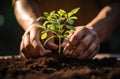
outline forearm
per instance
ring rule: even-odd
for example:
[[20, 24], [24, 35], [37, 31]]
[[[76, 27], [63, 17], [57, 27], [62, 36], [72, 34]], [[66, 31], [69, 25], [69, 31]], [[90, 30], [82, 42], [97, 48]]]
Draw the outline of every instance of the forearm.
[[15, 4], [15, 5], [14, 9], [16, 18], [18, 22], [25, 31], [30, 25], [31, 25], [35, 23], [36, 23], [40, 24], [35, 20], [39, 17], [40, 13], [40, 11], [39, 11], [37, 3], [33, 0], [17, 0]]
[[118, 3], [114, 4], [116, 3], [108, 5], [107, 6], [103, 8], [97, 16], [97, 17], [94, 18], [91, 22], [86, 25], [91, 26], [92, 26], [95, 31], [97, 32], [99, 40], [101, 41], [99, 42], [102, 42], [106, 40], [112, 31], [120, 25], [120, 7], [119, 9], [120, 5], [119, 3], [117, 4]]

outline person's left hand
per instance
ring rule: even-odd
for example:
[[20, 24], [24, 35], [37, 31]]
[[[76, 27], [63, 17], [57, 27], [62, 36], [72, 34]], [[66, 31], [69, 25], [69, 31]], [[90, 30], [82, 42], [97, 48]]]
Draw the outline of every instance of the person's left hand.
[[67, 39], [65, 39], [62, 45], [63, 48], [64, 46], [63, 54], [67, 55], [67, 54], [72, 56], [75, 57], [80, 58], [78, 59], [92, 58], [98, 53], [99, 47], [99, 42], [97, 34], [94, 30], [84, 26], [80, 26], [75, 28], [77, 29], [69, 35]]

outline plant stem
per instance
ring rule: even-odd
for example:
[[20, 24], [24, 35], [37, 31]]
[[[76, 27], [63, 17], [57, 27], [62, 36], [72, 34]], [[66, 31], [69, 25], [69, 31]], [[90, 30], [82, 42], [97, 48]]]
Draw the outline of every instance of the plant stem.
[[61, 51], [61, 36], [58, 37], [59, 41], [59, 48], [58, 52], [60, 55]]
[[57, 36], [52, 36], [47, 39], [46, 40], [44, 43], [44, 46], [46, 46], [46, 43], [51, 39], [56, 37]]

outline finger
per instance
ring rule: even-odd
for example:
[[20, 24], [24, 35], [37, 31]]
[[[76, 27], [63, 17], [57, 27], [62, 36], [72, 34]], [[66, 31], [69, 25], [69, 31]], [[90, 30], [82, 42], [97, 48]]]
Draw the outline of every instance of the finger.
[[28, 45], [29, 47], [30, 41], [30, 33], [28, 32], [29, 33], [25, 33], [22, 39], [25, 47], [27, 48]]
[[93, 40], [91, 39], [91, 35], [89, 34], [90, 35], [86, 35], [83, 39], [83, 40], [79, 42], [79, 45], [75, 48], [77, 49], [73, 49], [75, 50], [71, 53], [73, 55], [71, 56], [77, 57], [75, 56], [79, 56], [79, 54], [85, 51], [89, 46]]
[[38, 53], [37, 52], [32, 45], [31, 43], [28, 47], [27, 45], [27, 51], [31, 54], [33, 58], [39, 57], [41, 55]]
[[39, 39], [39, 33], [38, 33], [34, 31], [32, 31], [30, 35], [30, 41], [32, 44], [32, 45], [37, 53], [39, 53], [37, 54], [42, 56], [51, 52], [50, 50], [45, 50], [45, 49], [41, 43]]
[[62, 48], [64, 48], [67, 44], [70, 38], [71, 37], [67, 37], [67, 39], [66, 37], [61, 45]]
[[33, 40], [32, 43], [35, 49], [36, 53], [38, 53], [38, 55], [42, 56], [51, 52], [51, 50], [45, 50], [45, 49], [42, 45], [40, 41], [36, 39], [37, 40]]
[[77, 46], [79, 43], [81, 39], [82, 41], [82, 39], [85, 35], [85, 30], [83, 30], [79, 32], [75, 32], [71, 37], [69, 41], [70, 42], [66, 44], [68, 45], [66, 45], [63, 52], [66, 54], [69, 54], [70, 51], [73, 50], [74, 47], [78, 47]]
[[48, 43], [47, 41], [47, 47], [54, 50], [58, 49], [58, 45], [53, 42], [49, 41]]
[[36, 52], [30, 41], [30, 36], [28, 35], [24, 37], [24, 42], [26, 51], [34, 57], [38, 57], [37, 56], [35, 52]]
[[89, 58], [89, 55], [90, 57], [92, 53], [93, 54], [95, 50], [96, 52], [97, 45], [95, 42], [93, 43], [84, 51], [82, 51], [84, 52], [77, 57], [81, 59]]
[[99, 44], [98, 44], [95, 50], [92, 54], [91, 53], [89, 57], [91, 60], [94, 56], [95, 58], [95, 56], [99, 51]]
[[[49, 32], [48, 33], [48, 37], [44, 42], [44, 43], [47, 48], [55, 50], [58, 49], [58, 45], [54, 43], [55, 39], [54, 41], [54, 37], [53, 33]], [[50, 40], [47, 40], [48, 39]]]
[[20, 55], [24, 58], [26, 58], [24, 54], [23, 55], [23, 50], [24, 46], [22, 41], [21, 40], [20, 49]]
[[21, 54], [24, 58], [28, 58], [27, 59], [32, 57], [26, 50], [24, 44], [22, 40], [20, 47], [20, 53], [23, 53]]
[[41, 56], [43, 56], [47, 54], [51, 53], [51, 50], [46, 50], [42, 51], [40, 50], [39, 52]]
[[70, 39], [70, 38], [74, 33], [74, 31], [71, 31], [69, 35], [66, 37], [61, 45], [62, 48], [64, 48], [67, 44]]
[[97, 50], [95, 51], [87, 58], [92, 59], [93, 59], [98, 52]]
[[24, 55], [26, 58], [30, 58], [33, 57], [29, 54], [31, 53], [26, 50], [28, 49], [26, 49], [29, 43], [29, 39], [28, 41], [29, 36], [29, 32], [26, 31], [23, 36], [22, 38], [21, 47], [21, 51]]
[[25, 46], [25, 50], [31, 55], [32, 55], [33, 59], [35, 57], [41, 56], [39, 54], [38, 55], [34, 48], [32, 44], [31, 45], [32, 42], [30, 40], [30, 33], [29, 32], [25, 34], [23, 41]]

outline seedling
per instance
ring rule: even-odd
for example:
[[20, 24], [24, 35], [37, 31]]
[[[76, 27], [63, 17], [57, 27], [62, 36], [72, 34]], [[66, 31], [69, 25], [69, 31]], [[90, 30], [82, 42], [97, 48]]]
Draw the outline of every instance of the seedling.
[[[42, 20], [43, 22], [44, 23], [40, 26], [38, 26], [42, 29], [43, 29], [41, 37], [41, 41], [42, 40], [46, 39], [44, 43], [45, 47], [46, 45], [46, 44], [50, 39], [55, 38], [57, 37], [58, 39], [58, 45], [59, 47], [58, 52], [60, 55], [61, 51], [61, 47], [62, 39], [67, 37], [69, 34], [70, 30], [75, 30], [75, 27], [73, 26], [74, 22], [74, 20], [79, 19], [75, 16], [73, 15], [76, 14], [80, 8], [76, 8], [67, 13], [65, 10], [61, 9], [60, 8], [57, 12], [55, 11], [51, 11], [50, 13], [46, 12], [43, 13], [44, 16], [40, 16], [37, 20], [37, 21]], [[48, 32], [52, 32], [54, 35], [50, 37], [48, 37]]]

